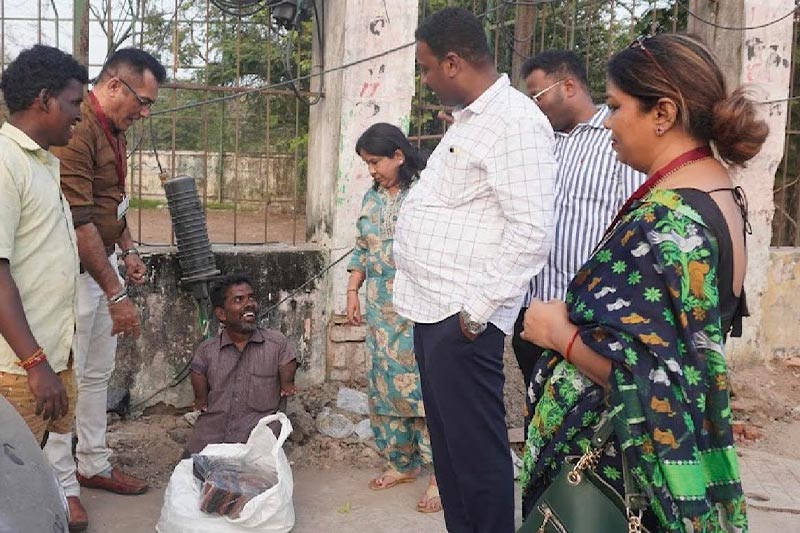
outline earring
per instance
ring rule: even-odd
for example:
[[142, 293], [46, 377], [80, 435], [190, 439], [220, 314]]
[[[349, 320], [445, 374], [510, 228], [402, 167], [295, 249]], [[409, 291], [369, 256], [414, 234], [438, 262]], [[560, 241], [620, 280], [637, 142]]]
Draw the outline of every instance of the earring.
[[404, 163], [404, 159], [400, 159], [399, 162], [400, 166], [401, 165]]
[[662, 126], [657, 126], [655, 131], [656, 135], [660, 137], [661, 136], [664, 134], [664, 130]]

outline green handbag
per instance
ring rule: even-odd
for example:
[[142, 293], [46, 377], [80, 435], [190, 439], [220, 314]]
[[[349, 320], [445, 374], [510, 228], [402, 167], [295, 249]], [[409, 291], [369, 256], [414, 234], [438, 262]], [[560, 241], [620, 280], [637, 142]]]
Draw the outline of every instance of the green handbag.
[[567, 460], [559, 473], [538, 500], [517, 533], [640, 533], [646, 531], [641, 522], [642, 511], [647, 505], [646, 496], [634, 493], [635, 482], [630, 473], [623, 453], [622, 460], [625, 497], [621, 495], [594, 472], [604, 448], [613, 431], [613, 417], [605, 417], [591, 439], [592, 445], [582, 457]]

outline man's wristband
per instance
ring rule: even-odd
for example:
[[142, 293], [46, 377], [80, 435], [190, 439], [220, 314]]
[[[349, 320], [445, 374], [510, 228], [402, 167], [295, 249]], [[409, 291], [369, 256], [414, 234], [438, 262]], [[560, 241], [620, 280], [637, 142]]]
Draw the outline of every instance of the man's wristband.
[[107, 301], [108, 305], [112, 305], [116, 304], [120, 302], [128, 297], [127, 290], [124, 286], [123, 289], [118, 293], [108, 298]]
[[30, 356], [23, 360], [17, 362], [16, 364], [22, 368], [27, 371], [34, 367], [39, 365], [47, 360], [46, 356], [42, 348], [40, 347]]
[[133, 254], [138, 256], [141, 254], [140, 253], [137, 248], [133, 247], [123, 251], [121, 255], [121, 257], [123, 260], [129, 255]]

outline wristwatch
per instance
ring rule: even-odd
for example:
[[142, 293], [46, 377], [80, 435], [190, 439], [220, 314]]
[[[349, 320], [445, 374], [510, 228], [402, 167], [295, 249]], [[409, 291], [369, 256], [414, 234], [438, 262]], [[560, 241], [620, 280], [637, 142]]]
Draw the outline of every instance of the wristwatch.
[[480, 335], [487, 327], [487, 322], [479, 322], [473, 319], [466, 310], [462, 308], [459, 313], [462, 320], [467, 331], [473, 335]]

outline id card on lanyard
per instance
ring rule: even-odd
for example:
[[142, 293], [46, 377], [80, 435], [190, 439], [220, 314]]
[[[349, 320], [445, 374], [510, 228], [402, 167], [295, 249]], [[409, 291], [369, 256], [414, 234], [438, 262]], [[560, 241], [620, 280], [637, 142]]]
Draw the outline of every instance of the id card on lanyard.
[[120, 138], [112, 133], [108, 118], [91, 90], [88, 94], [91, 106], [100, 123], [106, 137], [110, 144], [115, 157], [115, 166], [118, 179], [118, 186], [123, 190], [123, 196], [121, 201], [117, 208], [117, 219], [120, 220], [124, 217], [128, 209], [130, 202], [128, 195], [124, 193], [127, 173], [126, 157], [124, 144]]

